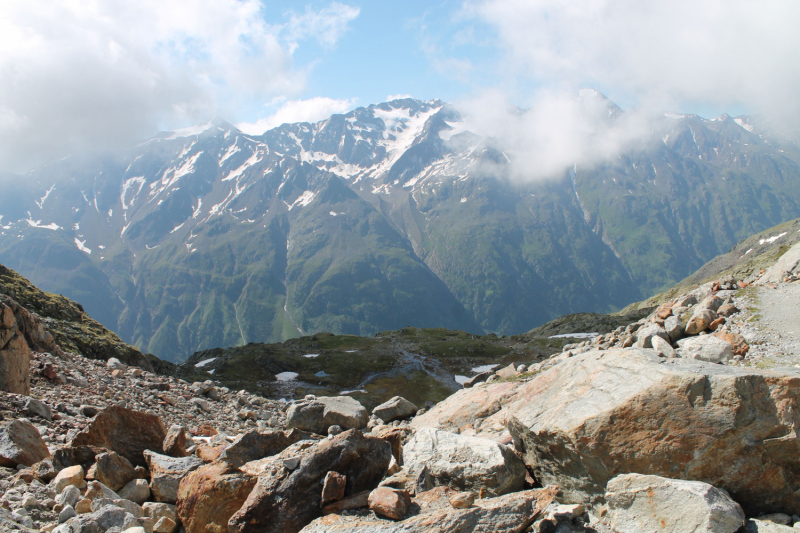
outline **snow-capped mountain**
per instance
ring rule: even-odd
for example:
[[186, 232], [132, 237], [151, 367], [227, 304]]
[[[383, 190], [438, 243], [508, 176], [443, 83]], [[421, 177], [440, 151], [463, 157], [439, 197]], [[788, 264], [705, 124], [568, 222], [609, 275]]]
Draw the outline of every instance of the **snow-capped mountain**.
[[[247, 135], [222, 120], [159, 135], [120, 154], [70, 157], [9, 181], [0, 204], [0, 260], [42, 287], [72, 297], [125, 340], [165, 358], [179, 361], [198, 349], [260, 341], [274, 341], [317, 331], [364, 334], [411, 325], [518, 334], [566, 312], [610, 310], [675, 282], [746, 235], [800, 215], [800, 158], [794, 145], [763, 137], [747, 117], [714, 119], [668, 114], [656, 121], [644, 148], [621, 155], [617, 160], [584, 168], [577, 164], [556, 178], [519, 185], [502, 178], [511, 161], [497, 140], [470, 133], [456, 110], [442, 102], [405, 99], [362, 108], [315, 123], [284, 124], [259, 136]], [[592, 98], [613, 121], [623, 112], [606, 99]]]

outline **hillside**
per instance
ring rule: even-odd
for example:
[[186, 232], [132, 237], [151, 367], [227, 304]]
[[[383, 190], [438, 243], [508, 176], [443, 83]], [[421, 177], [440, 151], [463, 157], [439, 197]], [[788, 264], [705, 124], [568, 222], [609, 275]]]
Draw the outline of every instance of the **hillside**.
[[[126, 342], [169, 361], [182, 362], [197, 351], [256, 343], [273, 343], [321, 332], [366, 336], [407, 327], [456, 329], [475, 334], [521, 334], [565, 314], [588, 312], [608, 313], [670, 287], [746, 236], [800, 216], [800, 154], [794, 144], [761, 128], [747, 117], [706, 119], [691, 115], [666, 114], [653, 122], [651, 134], [615, 160], [591, 167], [576, 163], [570, 170], [547, 179], [511, 179], [512, 164], [499, 141], [468, 132], [457, 109], [442, 102], [404, 99], [356, 109], [317, 123], [284, 124], [259, 136], [247, 135], [219, 119], [185, 130], [166, 132], [118, 154], [77, 154], [19, 177], [0, 202], [0, 260], [46, 290], [68, 296]], [[602, 100], [611, 121], [625, 112]]]

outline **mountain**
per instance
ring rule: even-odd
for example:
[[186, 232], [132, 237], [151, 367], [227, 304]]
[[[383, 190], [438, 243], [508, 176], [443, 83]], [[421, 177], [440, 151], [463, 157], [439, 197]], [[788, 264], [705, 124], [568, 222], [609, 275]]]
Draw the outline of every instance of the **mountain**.
[[[46, 290], [78, 300], [90, 314], [130, 344], [171, 361], [183, 361], [196, 351], [257, 342], [276, 342], [317, 332], [363, 335], [410, 326], [456, 329], [472, 333], [520, 334], [568, 312], [610, 312], [674, 284], [745, 236], [800, 215], [800, 153], [795, 145], [769, 133], [748, 117], [705, 119], [690, 115], [665, 115], [654, 122], [650, 136], [615, 160], [591, 166], [578, 162], [562, 175], [527, 182], [509, 179], [512, 165], [500, 141], [466, 131], [458, 110], [442, 102], [405, 99], [356, 109], [317, 123], [285, 124], [260, 136], [247, 135], [219, 118], [192, 128], [164, 133], [120, 153], [75, 155], [15, 178], [5, 178], [0, 206], [0, 260]], [[625, 114], [607, 101], [609, 121]]]

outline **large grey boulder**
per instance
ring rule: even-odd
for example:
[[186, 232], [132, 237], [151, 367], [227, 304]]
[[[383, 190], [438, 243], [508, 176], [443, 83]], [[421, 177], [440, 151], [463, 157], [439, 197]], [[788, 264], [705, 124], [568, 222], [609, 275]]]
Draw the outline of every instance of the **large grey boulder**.
[[360, 429], [365, 427], [368, 421], [367, 410], [356, 400], [348, 396], [338, 396], [336, 397], [319, 397], [314, 400], [297, 402], [291, 405], [287, 412], [287, 428], [296, 428], [316, 433], [322, 435], [326, 435], [329, 427], [333, 425], [337, 425], [345, 429]]
[[385, 402], [379, 405], [373, 409], [372, 414], [387, 423], [396, 420], [408, 418], [415, 415], [419, 408], [411, 402], [400, 396], [396, 396]]
[[639, 533], [653, 531], [661, 533], [735, 533], [744, 524], [745, 518], [742, 508], [724, 491], [702, 482], [669, 479], [657, 476], [636, 474], [623, 474], [609, 481], [606, 494], [609, 512], [607, 520], [616, 533]]
[[754, 284], [761, 285], [768, 283], [778, 283], [784, 281], [787, 277], [794, 276], [800, 276], [800, 243], [795, 243], [788, 251], [782, 255], [774, 265], [768, 268], [764, 274]]
[[422, 428], [413, 435], [403, 448], [404, 467], [421, 485], [420, 490], [428, 490], [438, 486], [446, 486], [456, 490], [479, 492], [484, 489], [489, 496], [497, 496], [523, 489], [526, 471], [524, 462], [509, 447], [488, 439], [462, 435], [430, 428]]
[[636, 337], [637, 339], [634, 345], [635, 347], [644, 348], [652, 348], [652, 338], [657, 336], [668, 342], [670, 339], [664, 328], [657, 324], [653, 323], [649, 323], [636, 332]]
[[719, 363], [728, 361], [733, 358], [733, 353], [731, 344], [713, 335], [703, 335], [683, 339], [678, 342], [678, 346], [680, 351], [680, 355], [685, 358], [696, 359], [712, 363]]
[[150, 490], [154, 499], [158, 502], [173, 504], [177, 502], [178, 490], [181, 479], [204, 464], [202, 460], [194, 456], [175, 458], [155, 453], [148, 450], [144, 452], [151, 475]]
[[4, 427], [0, 427], [0, 466], [14, 467], [18, 465], [31, 466], [49, 457], [50, 453], [39, 432], [32, 424], [18, 420], [12, 420]]
[[677, 479], [696, 480], [727, 490], [749, 515], [779, 510], [800, 515], [800, 444], [795, 431], [796, 413], [800, 412], [800, 371], [790, 370], [775, 371], [715, 364], [686, 358], [663, 359], [650, 350], [633, 348], [592, 351], [569, 358], [533, 377], [530, 381], [489, 384], [460, 390], [411, 422], [412, 429], [431, 427], [454, 431], [471, 423], [480, 437], [502, 440], [512, 436], [515, 446], [542, 485], [558, 485], [564, 495], [564, 503], [581, 503], [602, 498], [608, 481], [620, 474], [635, 472]]

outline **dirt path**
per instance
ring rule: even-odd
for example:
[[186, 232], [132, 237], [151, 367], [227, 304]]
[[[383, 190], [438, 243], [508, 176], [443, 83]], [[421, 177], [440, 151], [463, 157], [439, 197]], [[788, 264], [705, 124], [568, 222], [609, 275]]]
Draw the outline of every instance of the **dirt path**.
[[800, 365], [800, 282], [779, 284], [774, 288], [762, 286], [737, 299], [737, 305], [742, 309], [741, 318], [735, 327], [747, 339], [752, 347], [748, 358], [767, 367], [772, 365], [785, 366]]

